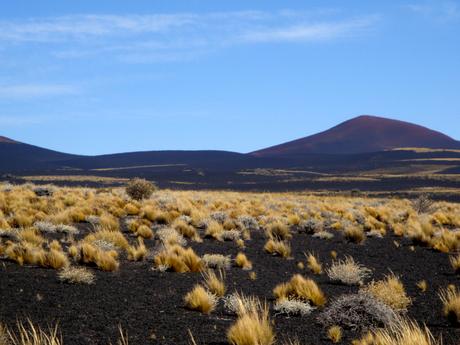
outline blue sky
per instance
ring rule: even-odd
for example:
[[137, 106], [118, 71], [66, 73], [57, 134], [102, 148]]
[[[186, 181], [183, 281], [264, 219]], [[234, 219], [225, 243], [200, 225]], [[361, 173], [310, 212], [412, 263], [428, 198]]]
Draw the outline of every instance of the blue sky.
[[318, 132], [359, 114], [373, 114], [418, 123], [460, 139], [460, 0], [355, 1], [192, 0], [50, 0], [32, 1], [1, 1], [0, 10], [0, 134], [21, 141], [66, 152], [85, 154], [95, 154], [144, 150], [183, 149], [217, 149], [247, 152]]

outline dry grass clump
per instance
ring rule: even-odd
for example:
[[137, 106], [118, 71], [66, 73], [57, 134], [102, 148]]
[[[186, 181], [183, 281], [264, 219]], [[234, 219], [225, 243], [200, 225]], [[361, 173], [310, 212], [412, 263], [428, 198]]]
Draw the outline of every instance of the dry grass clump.
[[301, 274], [295, 274], [289, 282], [279, 284], [274, 288], [273, 293], [277, 300], [290, 299], [298, 299], [311, 302], [314, 306], [323, 306], [326, 302], [326, 298], [324, 294], [318, 286], [314, 280], [304, 278]]
[[58, 276], [60, 280], [67, 283], [78, 284], [93, 284], [95, 280], [95, 275], [89, 270], [83, 267], [68, 267], [59, 271]]
[[279, 221], [278, 221], [269, 225], [267, 229], [267, 235], [269, 239], [273, 239], [277, 241], [281, 241], [288, 240], [292, 238], [292, 235], [288, 226], [285, 224]]
[[428, 288], [428, 284], [427, 284], [426, 280], [422, 280], [418, 282], [417, 282], [416, 286], [422, 291], [420, 292], [426, 292], [427, 288]]
[[385, 328], [376, 330], [365, 335], [362, 339], [353, 341], [352, 345], [440, 345], [443, 343], [435, 339], [427, 327], [422, 328], [412, 321], [404, 320], [399, 321], [391, 324]]
[[345, 229], [344, 233], [344, 237], [351, 242], [355, 243], [360, 244], [364, 242], [366, 238], [366, 235], [361, 227], [356, 226], [352, 226]]
[[321, 274], [322, 272], [322, 266], [321, 264], [314, 254], [310, 252], [311, 253], [304, 253], [304, 254], [307, 259], [307, 265], [311, 272], [312, 272], [315, 274]]
[[187, 308], [192, 310], [196, 310], [205, 314], [209, 314], [214, 310], [217, 303], [216, 297], [211, 293], [207, 291], [204, 287], [198, 284], [194, 287], [192, 291], [188, 292], [184, 298], [184, 302], [186, 303]]
[[240, 267], [244, 270], [251, 270], [252, 268], [252, 263], [247, 257], [244, 253], [240, 252], [236, 255], [235, 262], [235, 264], [239, 267]]
[[48, 252], [45, 253], [45, 265], [48, 267], [55, 269], [59, 269], [67, 267], [70, 265], [67, 255], [61, 250], [51, 248]]
[[460, 273], [460, 254], [456, 255], [450, 256], [449, 260], [452, 267], [456, 273]]
[[390, 307], [397, 312], [402, 312], [407, 310], [407, 308], [411, 303], [411, 298], [407, 296], [404, 286], [397, 276], [392, 273], [385, 277], [385, 279], [378, 281], [373, 281], [363, 288], [363, 290], [376, 298]]
[[440, 291], [439, 296], [443, 304], [443, 310], [444, 314], [448, 319], [452, 323], [456, 325], [460, 325], [460, 293], [455, 286], [451, 285], [445, 289]]
[[291, 253], [291, 248], [289, 244], [287, 242], [270, 239], [265, 243], [264, 250], [270, 254], [280, 256], [284, 258], [286, 258], [290, 257]]
[[330, 339], [332, 343], [338, 343], [341, 341], [342, 337], [342, 330], [340, 326], [334, 325], [335, 326], [331, 326], [327, 331], [327, 335], [329, 339]]
[[142, 237], [138, 237], [138, 245], [136, 246], [129, 246], [127, 250], [128, 256], [128, 260], [133, 261], [138, 261], [143, 260], [146, 256], [148, 252], [148, 251], [145, 245]]
[[166, 247], [154, 257], [155, 266], [161, 270], [165, 270], [169, 269], [175, 272], [181, 273], [190, 272], [200, 272], [203, 268], [203, 263], [199, 256], [196, 254], [192, 248], [184, 248], [178, 245], [174, 245]]
[[203, 272], [202, 275], [204, 279], [204, 284], [208, 291], [218, 297], [223, 297], [225, 294], [226, 288], [224, 278], [224, 271], [220, 270], [218, 272], [218, 276], [213, 270], [210, 270]]
[[85, 237], [84, 241], [88, 243], [93, 243], [97, 241], [104, 241], [108, 243], [112, 244], [116, 247], [121, 249], [128, 250], [129, 244], [127, 240], [121, 232], [115, 231], [104, 230], [100, 230], [92, 233]]
[[200, 238], [195, 228], [194, 227], [183, 220], [179, 219], [178, 219], [173, 222], [172, 227], [179, 233], [183, 236], [190, 239], [197, 240]]
[[363, 280], [370, 276], [372, 271], [369, 269], [355, 262], [351, 256], [348, 256], [343, 260], [334, 261], [329, 269], [325, 270], [327, 274], [330, 279], [335, 281], [339, 281], [344, 284], [349, 285], [359, 285], [363, 283]]
[[239, 307], [238, 318], [234, 324], [230, 328], [227, 333], [228, 342], [233, 345], [272, 345], [275, 341], [275, 335], [269, 317], [269, 310], [266, 303], [262, 304], [259, 300], [255, 299], [251, 301], [245, 301], [240, 298], [238, 300]]
[[78, 247], [74, 246], [69, 248], [69, 254], [76, 260], [84, 264], [93, 264], [97, 266], [100, 270], [110, 272], [118, 270], [119, 264], [117, 260], [118, 254], [116, 251], [112, 250], [106, 251], [90, 243], [84, 242]]
[[136, 178], [130, 181], [129, 181], [125, 189], [126, 193], [134, 200], [140, 200], [149, 198], [157, 188], [153, 183], [143, 179]]
[[11, 331], [7, 329], [6, 332], [7, 333], [5, 345], [62, 345], [63, 341], [61, 336], [59, 333], [57, 325], [53, 327], [46, 331], [35, 325], [28, 319], [26, 323], [20, 322], [17, 323], [17, 331], [15, 332]]
[[209, 237], [219, 241], [223, 240], [222, 234], [223, 236], [224, 229], [222, 225], [218, 222], [214, 220], [211, 220], [207, 225], [205, 232], [205, 237]]
[[137, 228], [135, 232], [136, 235], [141, 237], [145, 239], [149, 239], [153, 238], [154, 234], [152, 230], [149, 226], [143, 224], [138, 227]]
[[231, 260], [230, 256], [225, 256], [221, 254], [204, 254], [202, 258], [203, 265], [209, 268], [222, 269], [229, 269], [231, 266]]

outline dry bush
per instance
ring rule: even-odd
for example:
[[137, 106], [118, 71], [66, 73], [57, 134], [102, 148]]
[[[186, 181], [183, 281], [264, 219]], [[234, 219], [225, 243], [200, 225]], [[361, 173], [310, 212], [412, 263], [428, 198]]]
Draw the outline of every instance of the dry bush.
[[278, 221], [269, 225], [267, 229], [267, 235], [269, 239], [274, 239], [272, 240], [281, 241], [288, 240], [293, 237], [291, 235], [289, 227], [285, 224], [279, 221]]
[[357, 294], [343, 295], [334, 300], [318, 317], [318, 321], [325, 327], [339, 326], [343, 328], [359, 332], [374, 328], [388, 325], [395, 321], [397, 317], [395, 312], [389, 307], [368, 294], [361, 292]]
[[42, 245], [45, 241], [45, 240], [35, 229], [31, 228], [27, 229], [23, 229], [17, 232], [18, 240], [21, 241], [26, 242], [36, 246], [38, 246]]
[[344, 237], [351, 242], [355, 243], [360, 244], [364, 242], [366, 238], [366, 235], [361, 227], [356, 226], [352, 226], [345, 229], [344, 233]]
[[33, 324], [31, 320], [28, 319], [26, 324], [18, 321], [17, 326], [17, 332], [13, 332], [9, 330], [7, 330], [9, 340], [7, 340], [6, 345], [62, 345], [63, 341], [61, 336], [59, 333], [57, 325], [51, 328], [47, 331], [43, 330], [38, 326]]
[[128, 260], [133, 261], [138, 261], [143, 260], [146, 256], [148, 252], [148, 251], [145, 245], [142, 237], [138, 237], [138, 245], [136, 246], [129, 246], [127, 250], [128, 256]]
[[236, 241], [240, 240], [241, 235], [240, 231], [233, 229], [231, 230], [224, 230], [222, 233], [222, 239], [225, 241]]
[[206, 254], [202, 256], [202, 261], [205, 266], [209, 268], [222, 269], [229, 269], [231, 266], [231, 260], [230, 256], [226, 256], [219, 254]]
[[83, 267], [68, 267], [59, 271], [58, 276], [60, 280], [67, 283], [78, 284], [93, 284], [95, 280], [95, 275], [89, 270]]
[[289, 244], [287, 242], [270, 239], [265, 243], [264, 250], [270, 254], [280, 256], [284, 258], [286, 258], [290, 257], [291, 253], [291, 248]]
[[304, 253], [304, 254], [307, 259], [307, 265], [310, 270], [315, 274], [321, 274], [322, 272], [322, 266], [318, 259], [316, 258], [314, 254], [310, 252], [311, 253]]
[[218, 297], [223, 297], [225, 294], [226, 288], [224, 278], [224, 271], [220, 270], [218, 272], [218, 276], [213, 270], [210, 270], [203, 272], [202, 275], [204, 279], [204, 284], [208, 291], [212, 293], [214, 295]]
[[70, 263], [66, 254], [60, 250], [52, 249], [50, 249], [45, 255], [45, 262], [46, 266], [51, 268], [58, 269], [64, 268], [69, 266]]
[[251, 270], [252, 268], [252, 264], [251, 262], [244, 253], [240, 252], [236, 255], [235, 262], [235, 264], [239, 267], [240, 267], [244, 270]]
[[376, 298], [390, 307], [397, 312], [402, 312], [407, 310], [407, 308], [411, 303], [411, 298], [407, 296], [404, 286], [397, 276], [391, 273], [385, 277], [385, 279], [378, 281], [373, 281], [363, 288], [363, 290]]
[[455, 286], [451, 285], [445, 289], [440, 291], [439, 296], [443, 304], [443, 310], [444, 314], [448, 319], [452, 323], [456, 325], [460, 325], [460, 293]]
[[175, 246], [166, 247], [154, 257], [154, 261], [157, 268], [162, 269], [169, 269], [175, 272], [181, 273], [188, 272], [199, 272], [203, 269], [203, 265], [202, 261], [190, 247], [186, 249], [177, 245], [173, 245]]
[[273, 293], [277, 300], [290, 299], [298, 299], [311, 302], [314, 306], [323, 306], [326, 302], [326, 298], [324, 294], [318, 286], [315, 281], [305, 278], [299, 274], [295, 274], [289, 282], [279, 284], [274, 288]]
[[332, 343], [338, 343], [341, 341], [342, 337], [342, 330], [339, 326], [335, 325], [333, 326], [331, 326], [327, 331], [327, 335], [329, 339], [330, 339]]
[[186, 294], [184, 298], [187, 308], [199, 311], [203, 313], [208, 314], [214, 310], [217, 302], [215, 296], [211, 293], [206, 290], [203, 286], [199, 285], [195, 285], [192, 291]]
[[251, 305], [256, 304], [259, 302], [257, 298], [253, 296], [246, 296], [236, 292], [235, 292], [223, 298], [224, 306], [225, 310], [231, 314], [235, 314], [238, 315], [243, 314], [245, 310], [249, 309]]
[[146, 180], [142, 179], [135, 178], [128, 183], [125, 189], [127, 194], [133, 199], [136, 200], [148, 199], [153, 193], [158, 188], [153, 183]]
[[333, 234], [327, 231], [320, 231], [313, 234], [312, 237], [321, 239], [328, 240], [332, 239], [334, 236]]
[[329, 269], [325, 270], [327, 274], [330, 279], [335, 281], [339, 281], [344, 284], [349, 285], [357, 285], [362, 284], [363, 280], [371, 275], [371, 270], [355, 262], [353, 258], [348, 256], [343, 260], [334, 261]]
[[424, 213], [428, 213], [430, 212], [432, 208], [434, 203], [429, 197], [427, 194], [422, 194], [416, 199], [412, 202], [413, 209], [418, 213], [420, 214]]
[[296, 315], [305, 316], [310, 314], [314, 309], [309, 303], [301, 300], [291, 299], [292, 300], [286, 299], [281, 299], [283, 300], [276, 301], [273, 308], [278, 314], [292, 315]]
[[378, 329], [369, 333], [359, 340], [353, 341], [352, 345], [441, 345], [442, 342], [435, 339], [427, 327], [422, 328], [412, 321], [404, 320], [399, 321], [391, 324], [383, 329]]
[[248, 303], [240, 300], [238, 304], [240, 305], [238, 314], [238, 318], [234, 324], [230, 328], [227, 333], [228, 342], [233, 345], [272, 345], [275, 341], [275, 336], [269, 317], [269, 309], [265, 302], [263, 305], [259, 300], [255, 299]]

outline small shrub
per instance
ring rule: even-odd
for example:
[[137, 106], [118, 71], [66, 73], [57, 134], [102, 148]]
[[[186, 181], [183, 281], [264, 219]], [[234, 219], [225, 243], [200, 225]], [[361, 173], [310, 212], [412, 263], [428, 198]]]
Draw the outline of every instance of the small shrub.
[[450, 256], [449, 260], [452, 267], [456, 273], [460, 273], [460, 254], [457, 255], [451, 256]]
[[199, 256], [198, 257], [191, 247], [186, 249], [177, 245], [165, 248], [154, 257], [154, 261], [157, 268], [164, 268], [169, 269], [175, 272], [181, 273], [190, 272], [200, 272], [203, 267], [203, 263]]
[[136, 246], [129, 246], [127, 250], [128, 256], [128, 260], [133, 261], [138, 261], [143, 260], [146, 256], [148, 252], [142, 237], [138, 237], [138, 245]]
[[320, 231], [313, 234], [312, 237], [326, 240], [330, 240], [330, 239], [334, 238], [334, 235], [331, 233], [327, 231]]
[[95, 275], [89, 270], [85, 268], [81, 267], [69, 267], [59, 271], [58, 276], [60, 280], [67, 283], [76, 284], [93, 284], [95, 280]]
[[199, 311], [205, 314], [211, 313], [215, 308], [217, 302], [215, 296], [206, 290], [203, 286], [199, 285], [195, 285], [192, 291], [186, 294], [184, 298], [187, 308]]
[[136, 178], [130, 181], [129, 181], [126, 187], [126, 192], [132, 199], [136, 200], [140, 200], [149, 198], [157, 188], [153, 183], [143, 179]]
[[335, 281], [339, 281], [344, 284], [349, 285], [357, 285], [362, 284], [364, 279], [370, 276], [371, 270], [355, 262], [353, 258], [348, 256], [343, 260], [334, 261], [330, 268], [325, 271], [330, 279]]
[[230, 256], [226, 256], [219, 254], [206, 254], [202, 256], [202, 261], [205, 266], [209, 268], [222, 269], [229, 269], [231, 266], [231, 260]]
[[274, 309], [278, 314], [293, 315], [305, 316], [310, 314], [314, 309], [309, 303], [301, 300], [291, 299], [292, 300], [287, 299], [283, 299], [275, 302]]
[[416, 285], [421, 291], [422, 292], [426, 292], [427, 288], [428, 288], [428, 284], [427, 284], [426, 280], [423, 280], [419, 281]]
[[360, 244], [364, 242], [366, 238], [364, 231], [361, 227], [356, 226], [352, 226], [347, 228], [344, 232], [344, 234], [345, 238], [351, 242], [355, 243]]
[[366, 293], [361, 292], [356, 294], [343, 295], [334, 300], [318, 317], [318, 321], [325, 327], [339, 326], [350, 330], [362, 332], [375, 327], [379, 327], [388, 325], [395, 321], [397, 317], [394, 311], [389, 307], [383, 303], [377, 300], [372, 296]]
[[267, 234], [269, 238], [274, 240], [279, 241], [289, 240], [293, 236], [291, 235], [289, 227], [285, 224], [279, 221], [278, 221], [269, 225], [267, 229]]

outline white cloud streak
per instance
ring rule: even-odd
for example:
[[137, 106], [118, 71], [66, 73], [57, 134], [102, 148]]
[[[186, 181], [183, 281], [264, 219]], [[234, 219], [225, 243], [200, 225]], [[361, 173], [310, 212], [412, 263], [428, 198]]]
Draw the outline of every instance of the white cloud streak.
[[0, 21], [0, 45], [13, 48], [29, 44], [38, 44], [45, 45], [54, 57], [65, 59], [85, 58], [104, 55], [126, 62], [138, 62], [187, 60], [221, 48], [237, 45], [260, 43], [280, 43], [284, 42], [299, 43], [324, 41], [359, 35], [371, 29], [378, 20], [377, 16], [366, 16], [359, 18], [337, 18], [337, 11], [319, 11], [307, 13], [286, 10], [278, 12], [251, 11], [201, 14], [191, 13], [140, 15], [74, 15], [61, 17], [21, 20], [23, 21]]
[[61, 84], [17, 84], [13, 85], [0, 85], [0, 99], [11, 99], [36, 98], [57, 96], [77, 94], [78, 90], [74, 86]]
[[417, 14], [423, 15], [423, 16], [437, 20], [444, 21], [448, 21], [458, 19], [460, 19], [460, 3], [453, 1], [444, 1], [438, 0], [436, 1], [426, 1], [422, 3], [412, 4], [405, 6], [407, 9]]

